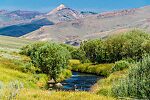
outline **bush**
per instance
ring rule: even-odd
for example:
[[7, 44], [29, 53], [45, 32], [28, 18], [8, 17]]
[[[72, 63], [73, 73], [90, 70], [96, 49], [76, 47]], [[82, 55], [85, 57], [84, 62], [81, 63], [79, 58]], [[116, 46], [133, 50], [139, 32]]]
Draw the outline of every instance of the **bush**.
[[113, 91], [113, 96], [118, 97], [127, 97], [135, 99], [149, 99], [150, 95], [150, 56], [146, 56], [148, 57], [144, 57], [144, 59], [140, 62], [134, 65], [133, 67], [129, 68], [129, 71], [127, 77], [119, 80], [118, 83], [119, 84], [113, 84], [112, 93]]
[[60, 44], [61, 46], [65, 48], [70, 52], [72, 59], [76, 59], [81, 61], [82, 62], [86, 61], [86, 59], [85, 52], [76, 47], [70, 45], [64, 44]]
[[112, 87], [112, 83], [114, 83], [120, 79], [124, 78], [126, 76], [127, 72], [128, 71], [124, 70], [122, 71], [118, 71], [111, 74], [106, 78], [102, 79], [97, 82], [97, 86], [95, 90], [94, 88], [94, 92], [100, 95], [111, 96], [112, 92], [111, 91]]
[[79, 49], [77, 49], [71, 52], [71, 54], [73, 59], [77, 59], [81, 61], [82, 63], [87, 61], [87, 59], [85, 55], [85, 52]]
[[122, 60], [117, 62], [116, 62], [113, 68], [112, 67], [112, 72], [124, 70], [123, 69], [129, 68], [130, 64], [126, 61]]
[[108, 76], [109, 75], [114, 64], [103, 64], [93, 65], [90, 63], [86, 63], [82, 64], [74, 65], [71, 66], [73, 71], [77, 71], [87, 73], [100, 75], [104, 76]]
[[79, 48], [83, 53], [81, 54], [85, 54], [86, 58], [90, 60], [91, 62], [96, 63], [101, 63], [102, 62], [103, 54], [102, 56], [103, 52], [103, 41], [101, 40], [95, 39], [97, 40], [91, 40], [82, 42], [80, 48]]
[[72, 72], [70, 70], [66, 69], [62, 71], [62, 72], [58, 77], [56, 81], [59, 82], [64, 81], [66, 79], [70, 78], [72, 76]]
[[2, 99], [3, 88], [3, 84], [0, 80], [0, 99]]
[[22, 54], [25, 54], [31, 57], [33, 64], [41, 70], [41, 72], [47, 74], [48, 76], [56, 81], [58, 77], [61, 73], [62, 71], [68, 67], [68, 63], [70, 58], [70, 54], [68, 50], [60, 45], [55, 43], [45, 42], [40, 42], [38, 43], [37, 43], [26, 46], [25, 50], [22, 51]]
[[85, 41], [81, 43], [81, 45], [79, 49], [83, 51], [81, 52], [84, 52], [87, 59], [94, 63], [113, 63], [120, 60], [125, 59], [131, 58], [132, 59], [136, 61], [137, 61], [141, 60], [142, 56], [146, 53], [150, 53], [149, 49], [150, 47], [150, 35], [144, 32], [138, 30], [134, 30], [126, 33], [120, 34], [113, 36], [111, 36], [103, 40], [97, 40], [99, 39]]
[[37, 42], [32, 44], [22, 47], [24, 48], [21, 48], [20, 54], [26, 55], [31, 57], [31, 60], [33, 55], [34, 57], [36, 50], [37, 52], [38, 48], [42, 46], [48, 42]]
[[0, 99], [6, 100], [4, 99], [8, 100], [12, 100], [15, 99], [18, 94], [19, 96], [20, 90], [23, 88], [23, 84], [21, 82], [17, 81], [14, 81], [10, 82], [7, 86], [3, 86], [3, 88], [0, 88], [1, 92], [0, 90], [1, 93], [0, 95]]
[[73, 66], [81, 64], [82, 63], [78, 60], [72, 59], [73, 60], [69, 60], [69, 66]]

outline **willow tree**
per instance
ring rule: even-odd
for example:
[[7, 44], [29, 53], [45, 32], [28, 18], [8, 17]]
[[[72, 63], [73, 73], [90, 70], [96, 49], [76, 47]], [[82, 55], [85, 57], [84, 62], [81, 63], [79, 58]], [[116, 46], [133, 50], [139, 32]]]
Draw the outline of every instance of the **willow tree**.
[[30, 53], [28, 56], [30, 56], [32, 60], [32, 61], [36, 67], [38, 67], [41, 71], [43, 73], [47, 74], [50, 78], [55, 80], [55, 83], [58, 77], [62, 72], [63, 70], [67, 68], [70, 57], [70, 54], [68, 50], [60, 45], [55, 43], [45, 42], [46, 43], [42, 43], [38, 42], [40, 43], [32, 44], [32, 46], [27, 46], [32, 48], [28, 49], [30, 48], [27, 49], [31, 52]]

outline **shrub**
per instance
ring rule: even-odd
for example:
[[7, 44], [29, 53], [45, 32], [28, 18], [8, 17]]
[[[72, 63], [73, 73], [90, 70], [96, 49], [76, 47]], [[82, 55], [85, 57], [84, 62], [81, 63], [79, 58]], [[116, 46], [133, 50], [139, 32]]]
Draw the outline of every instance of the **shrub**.
[[126, 61], [123, 60], [116, 62], [113, 68], [112, 67], [112, 72], [119, 71], [124, 69], [129, 68], [130, 64]]
[[62, 71], [62, 72], [58, 77], [56, 81], [59, 82], [60, 82], [71, 77], [72, 76], [72, 72], [70, 70], [66, 69]]
[[58, 77], [63, 70], [67, 68], [70, 57], [70, 54], [68, 50], [60, 45], [55, 43], [45, 42], [46, 43], [42, 42], [40, 42], [38, 43], [32, 44], [28, 46], [27, 47], [26, 49], [22, 51], [22, 53], [27, 55], [31, 57], [33, 64], [41, 70], [41, 72], [46, 74], [51, 78], [52, 78], [56, 81]]
[[145, 40], [142, 44], [142, 49], [144, 53], [150, 54], [150, 40]]
[[144, 32], [137, 30], [133, 30], [126, 33], [120, 34], [113, 36], [111, 36], [105, 39], [101, 40], [96, 39], [94, 40], [90, 40], [82, 42], [80, 47], [79, 49], [83, 51], [81, 52], [85, 52], [85, 54], [86, 58], [90, 60], [91, 62], [96, 63], [113, 63], [120, 60], [125, 59], [131, 58], [132, 59], [136, 61], [137, 61], [141, 60], [142, 56], [146, 53], [150, 53], [149, 51], [150, 45], [149, 46], [150, 40], [150, 35]]
[[73, 66], [81, 64], [82, 63], [78, 60], [72, 59], [73, 60], [69, 60], [69, 66]]
[[109, 76], [111, 72], [111, 70], [114, 65], [115, 64], [112, 63], [108, 64], [100, 64], [96, 66], [97, 70], [96, 69], [97, 75]]
[[0, 99], [2, 99], [3, 87], [4, 89], [3, 84], [0, 80]]
[[90, 61], [94, 63], [98, 63], [102, 62], [103, 54], [102, 56], [103, 52], [103, 41], [101, 40], [95, 39], [97, 40], [91, 40], [82, 42], [80, 48], [81, 51], [85, 54], [86, 58], [90, 60]]
[[61, 46], [65, 48], [70, 52], [72, 59], [76, 59], [82, 61], [80, 62], [85, 62], [86, 60], [85, 52], [76, 47], [70, 45], [64, 44], [60, 44]]
[[23, 84], [21, 82], [17, 81], [13, 81], [9, 83], [9, 84], [5, 86], [1, 89], [2, 91], [0, 97], [1, 99], [6, 100], [4, 99], [8, 100], [12, 100], [15, 99], [17, 95], [19, 95], [20, 90], [23, 88]]
[[49, 87], [47, 86], [48, 76], [45, 74], [34, 74], [34, 78], [37, 80], [35, 82], [38, 87], [40, 88], [44, 88], [45, 89]]
[[85, 64], [80, 64], [71, 66], [73, 71], [77, 71], [87, 73], [100, 75], [107, 76], [109, 75], [114, 64], [103, 64], [93, 65], [90, 63], [83, 63]]
[[71, 52], [71, 54], [73, 59], [77, 59], [81, 61], [82, 63], [87, 61], [87, 59], [85, 55], [85, 52], [79, 49], [77, 49]]
[[[97, 82], [97, 85], [96, 89], [94, 89], [94, 92], [100, 95], [111, 96], [112, 92], [111, 90], [112, 88], [112, 83], [114, 83], [120, 79], [124, 78], [126, 76], [127, 72], [126, 70], [122, 70], [124, 71], [119, 71], [112, 73], [106, 78], [102, 79]], [[96, 87], [92, 87], [94, 88]]]
[[122, 79], [118, 80], [118, 84], [113, 84], [112, 93], [113, 91], [113, 96], [118, 97], [127, 97], [135, 99], [149, 99], [150, 95], [150, 74], [149, 76], [150, 72], [150, 56], [146, 56], [148, 57], [144, 57], [144, 59], [140, 62], [134, 65], [133, 67], [129, 68], [129, 71], [127, 77], [126, 77]]

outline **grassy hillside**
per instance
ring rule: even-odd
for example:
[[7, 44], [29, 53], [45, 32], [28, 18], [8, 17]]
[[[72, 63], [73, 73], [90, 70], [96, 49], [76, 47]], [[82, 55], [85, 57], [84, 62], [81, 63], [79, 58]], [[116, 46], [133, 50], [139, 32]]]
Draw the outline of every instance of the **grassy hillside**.
[[30, 41], [26, 39], [12, 37], [4, 36], [0, 36], [0, 50], [11, 51], [16, 51], [17, 50], [18, 51], [21, 47], [33, 42], [34, 41]]
[[1, 82], [5, 84], [9, 84], [10, 82], [17, 81], [21, 82], [24, 86], [26, 88], [39, 88], [38, 84], [40, 83], [41, 84], [46, 85], [47, 80], [47, 76], [43, 74], [34, 74], [34, 70], [35, 70], [34, 66], [31, 64], [30, 59], [30, 58], [15, 53], [1, 52], [0, 53], [0, 82]]

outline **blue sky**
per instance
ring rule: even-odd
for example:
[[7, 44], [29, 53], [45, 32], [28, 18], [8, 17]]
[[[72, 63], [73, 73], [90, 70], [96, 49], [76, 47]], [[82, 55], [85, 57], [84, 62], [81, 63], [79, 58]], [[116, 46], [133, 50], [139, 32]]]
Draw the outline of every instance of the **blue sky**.
[[73, 8], [77, 10], [84, 11], [91, 11], [100, 12], [114, 10], [122, 9], [135, 8], [144, 6], [149, 5], [150, 5], [150, 0], [0, 0], [0, 9], [15, 10], [19, 9], [24, 10], [34, 10], [38, 11], [47, 12], [61, 4], [63, 4], [62, 3], [71, 8]]

